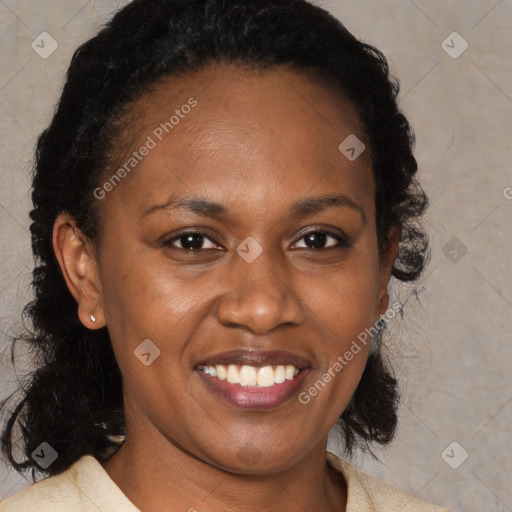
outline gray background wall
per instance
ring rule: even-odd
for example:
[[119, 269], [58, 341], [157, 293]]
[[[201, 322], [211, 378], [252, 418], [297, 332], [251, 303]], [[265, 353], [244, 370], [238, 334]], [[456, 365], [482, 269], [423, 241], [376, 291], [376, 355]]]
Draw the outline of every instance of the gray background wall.
[[[405, 307], [405, 321], [390, 324], [395, 338], [390, 351], [402, 383], [403, 395], [398, 436], [391, 448], [377, 451], [381, 463], [360, 457], [352, 461], [371, 475], [420, 497], [462, 511], [512, 511], [512, 387], [509, 380], [512, 357], [510, 330], [512, 326], [512, 272], [510, 267], [512, 247], [512, 146], [509, 141], [512, 129], [512, 2], [484, 0], [434, 2], [423, 0], [368, 0], [360, 1], [326, 0], [318, 3], [333, 12], [358, 37], [379, 48], [388, 58], [392, 71], [401, 81], [401, 104], [417, 135], [416, 151], [422, 182], [433, 202], [425, 224], [430, 232], [433, 258], [422, 282], [417, 286], [418, 298], [411, 296]], [[29, 241], [29, 173], [35, 137], [48, 124], [73, 50], [96, 32], [122, 2], [110, 0], [78, 0], [60, 1], [0, 0], [0, 155], [0, 236], [2, 268], [0, 274], [0, 310], [1, 348], [6, 347], [7, 337], [19, 327], [21, 309], [29, 297], [28, 287], [32, 262]], [[32, 481], [0, 465], [0, 500], [28, 486]], [[44, 60], [30, 45], [45, 30], [59, 43], [56, 51]], [[14, 384], [14, 373], [6, 357], [0, 363], [0, 397], [6, 396]], [[405, 301], [413, 289], [404, 286], [394, 291]], [[39, 52], [49, 51], [52, 42], [47, 38]], [[20, 358], [18, 373], [30, 370]], [[338, 450], [334, 438], [330, 447]]]

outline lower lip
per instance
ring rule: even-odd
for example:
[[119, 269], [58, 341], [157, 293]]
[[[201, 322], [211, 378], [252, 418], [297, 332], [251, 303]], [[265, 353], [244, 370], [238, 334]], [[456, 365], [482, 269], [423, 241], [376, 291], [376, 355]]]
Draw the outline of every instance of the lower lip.
[[200, 370], [196, 370], [200, 377], [205, 382], [209, 389], [217, 393], [233, 405], [240, 408], [253, 409], [271, 409], [280, 406], [294, 396], [301, 384], [309, 373], [308, 369], [303, 369], [298, 375], [291, 380], [287, 380], [282, 383], [267, 387], [243, 387], [238, 384], [233, 384], [209, 375]]

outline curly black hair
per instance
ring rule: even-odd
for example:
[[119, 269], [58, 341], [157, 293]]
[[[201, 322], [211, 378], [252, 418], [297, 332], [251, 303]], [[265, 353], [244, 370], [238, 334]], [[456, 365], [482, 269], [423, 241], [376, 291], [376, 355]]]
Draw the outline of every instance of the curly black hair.
[[[84, 235], [94, 243], [99, 241], [101, 222], [93, 192], [103, 181], [118, 134], [119, 119], [159, 80], [197, 70], [211, 63], [226, 62], [262, 70], [285, 64], [327, 82], [355, 106], [370, 144], [372, 168], [375, 184], [376, 225], [380, 255], [387, 249], [393, 227], [401, 229], [398, 255], [391, 274], [401, 282], [417, 281], [429, 258], [429, 243], [420, 221], [429, 201], [416, 179], [417, 163], [413, 155], [414, 133], [398, 105], [399, 81], [390, 74], [386, 58], [378, 49], [355, 38], [334, 16], [304, 0], [134, 0], [116, 13], [99, 33], [76, 49], [66, 75], [66, 81], [51, 124], [38, 136], [32, 187], [31, 235], [35, 264], [33, 278], [34, 300], [25, 306], [23, 317], [31, 322], [23, 339], [28, 340], [35, 354], [36, 369], [21, 382], [18, 389], [1, 403], [1, 411], [15, 394], [20, 395], [1, 434], [2, 453], [19, 473], [27, 467], [50, 476], [63, 472], [86, 453], [103, 461], [110, 457], [122, 443], [124, 432], [122, 377], [113, 352], [107, 328], [89, 330], [78, 319], [76, 302], [68, 289], [53, 250], [51, 233], [58, 214], [68, 212]], [[371, 352], [360, 382], [339, 423], [348, 455], [357, 447], [368, 452], [373, 441], [385, 445], [393, 439], [396, 427], [399, 392], [394, 374], [382, 351], [380, 330], [376, 350]], [[41, 442], [49, 442], [59, 456], [45, 471], [40, 468], [31, 455]], [[14, 460], [12, 437], [18, 424], [22, 434], [24, 461]]]

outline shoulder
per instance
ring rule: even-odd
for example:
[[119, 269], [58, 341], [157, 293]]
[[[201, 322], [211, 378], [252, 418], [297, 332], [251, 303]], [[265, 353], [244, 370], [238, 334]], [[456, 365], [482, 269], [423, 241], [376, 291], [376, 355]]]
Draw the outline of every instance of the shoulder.
[[393, 487], [377, 480], [356, 468], [346, 461], [330, 452], [327, 452], [327, 462], [338, 471], [342, 473], [347, 483], [347, 512], [385, 512], [393, 510], [399, 510], [402, 512], [451, 512], [446, 509], [423, 501]]
[[84, 455], [69, 468], [60, 474], [46, 478], [17, 493], [4, 501], [0, 502], [0, 512], [70, 512], [85, 512], [102, 510], [102, 512], [113, 512], [119, 510], [127, 512], [140, 512], [128, 499], [111, 479], [96, 458], [90, 455]]
[[0, 512], [10, 512], [26, 510], [52, 510], [60, 512], [68, 509], [71, 502], [79, 502], [79, 490], [73, 486], [72, 482], [69, 478], [71, 473], [69, 469], [59, 475], [48, 477], [15, 494], [9, 498], [0, 503]]

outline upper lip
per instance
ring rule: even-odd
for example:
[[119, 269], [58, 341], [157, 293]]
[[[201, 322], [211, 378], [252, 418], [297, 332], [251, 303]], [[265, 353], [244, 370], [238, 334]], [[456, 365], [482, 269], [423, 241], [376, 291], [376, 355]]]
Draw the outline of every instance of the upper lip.
[[253, 366], [292, 365], [302, 370], [310, 367], [309, 361], [305, 358], [293, 353], [284, 351], [234, 350], [214, 355], [202, 360], [201, 364], [206, 366], [225, 365], [244, 365]]

